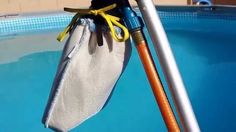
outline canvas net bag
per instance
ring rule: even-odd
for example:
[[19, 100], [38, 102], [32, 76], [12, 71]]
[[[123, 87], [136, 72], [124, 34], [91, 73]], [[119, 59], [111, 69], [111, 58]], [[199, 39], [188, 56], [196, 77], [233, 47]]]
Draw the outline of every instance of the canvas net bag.
[[[68, 39], [64, 47], [60, 62], [54, 81], [45, 111], [43, 119], [45, 126], [58, 131], [67, 131], [82, 123], [82, 122], [99, 112], [104, 106], [121, 74], [124, 70], [131, 55], [131, 47], [129, 40], [122, 42], [115, 41], [110, 32], [110, 29], [105, 25], [96, 24], [93, 19], [84, 18], [79, 20], [72, 30]], [[118, 27], [114, 27], [116, 33], [120, 36], [122, 35], [121, 31]]]

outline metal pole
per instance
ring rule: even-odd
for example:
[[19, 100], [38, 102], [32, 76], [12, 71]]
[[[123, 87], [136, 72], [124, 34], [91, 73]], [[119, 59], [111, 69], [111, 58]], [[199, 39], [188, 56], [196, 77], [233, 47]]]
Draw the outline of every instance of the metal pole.
[[200, 131], [200, 129], [192, 108], [191, 104], [189, 99], [183, 82], [173, 55], [168, 41], [167, 37], [160, 20], [155, 7], [152, 0], [136, 0], [145, 22], [148, 30], [151, 37], [157, 54], [162, 68], [169, 87], [178, 113], [182, 124], [186, 132], [187, 131], [196, 132]]

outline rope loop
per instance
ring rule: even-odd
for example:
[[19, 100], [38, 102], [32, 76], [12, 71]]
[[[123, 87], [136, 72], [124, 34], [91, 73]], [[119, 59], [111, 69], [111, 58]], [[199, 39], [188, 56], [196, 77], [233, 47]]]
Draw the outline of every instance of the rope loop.
[[[76, 27], [76, 23], [81, 16], [88, 15], [100, 16], [105, 20], [108, 25], [111, 32], [111, 36], [114, 37], [112, 38], [119, 42], [123, 42], [127, 40], [129, 37], [129, 33], [127, 28], [119, 22], [120, 18], [112, 15], [107, 14], [106, 11], [112, 10], [112, 9], [116, 8], [117, 5], [116, 4], [112, 4], [112, 5], [96, 10], [84, 9], [80, 9], [64, 8], [65, 11], [72, 12], [77, 12], [73, 18], [72, 19], [70, 23], [65, 29], [63, 32], [61, 32], [57, 38], [57, 40], [61, 42], [65, 37], [71, 30], [75, 25]], [[120, 36], [120, 35], [116, 33], [115, 29], [114, 25], [115, 26], [119, 27], [122, 31], [123, 32], [123, 36]]]

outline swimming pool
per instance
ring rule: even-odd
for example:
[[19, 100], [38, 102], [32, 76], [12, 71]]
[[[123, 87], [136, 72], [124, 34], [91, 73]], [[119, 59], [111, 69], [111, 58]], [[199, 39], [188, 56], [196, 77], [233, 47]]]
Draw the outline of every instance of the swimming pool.
[[[236, 130], [236, 103], [234, 96], [236, 85], [236, 80], [235, 76], [236, 72], [236, 21], [235, 8], [211, 7], [158, 7], [160, 16], [165, 28], [182, 75], [191, 101], [202, 131], [229, 131]], [[37, 132], [48, 131], [41, 123], [41, 119], [47, 100], [61, 52], [63, 44], [59, 44], [55, 39], [59, 31], [64, 28], [71, 18], [71, 14], [59, 13], [53, 13], [49, 14], [40, 14], [36, 16], [29, 15], [25, 15], [15, 18], [0, 20], [0, 102], [1, 106], [0, 119], [0, 131], [33, 131]], [[99, 114], [85, 122], [72, 131], [91, 132], [97, 131], [110, 132], [133, 131], [138, 132], [149, 131], [147, 132], [162, 131], [167, 131], [155, 101], [150, 87], [136, 51], [133, 47], [132, 56], [128, 66], [121, 77], [110, 100], [105, 108]], [[155, 56], [152, 44], [149, 44], [153, 54]], [[151, 42], [149, 37], [146, 33], [149, 42]], [[162, 80], [164, 80], [162, 72], [161, 74]], [[167, 87], [165, 80], [163, 85]], [[156, 56], [154, 61], [158, 62]]]

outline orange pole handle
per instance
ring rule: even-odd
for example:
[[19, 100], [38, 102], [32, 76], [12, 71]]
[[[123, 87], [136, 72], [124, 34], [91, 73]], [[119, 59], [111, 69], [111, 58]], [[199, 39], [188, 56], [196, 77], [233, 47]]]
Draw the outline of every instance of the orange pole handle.
[[[134, 39], [138, 37], [133, 36], [136, 34], [132, 34], [133, 37], [135, 42], [136, 42], [136, 47], [138, 51], [139, 55], [145, 70], [147, 76], [156, 100], [159, 107], [165, 123], [167, 127], [168, 131], [176, 132], [180, 132], [180, 129], [177, 122], [171, 107], [165, 92], [164, 90], [158, 74], [152, 57], [150, 53], [150, 51], [146, 43], [145, 39], [140, 39], [140, 35], [137, 40]], [[142, 36], [142, 34], [140, 31], [141, 34]]]

